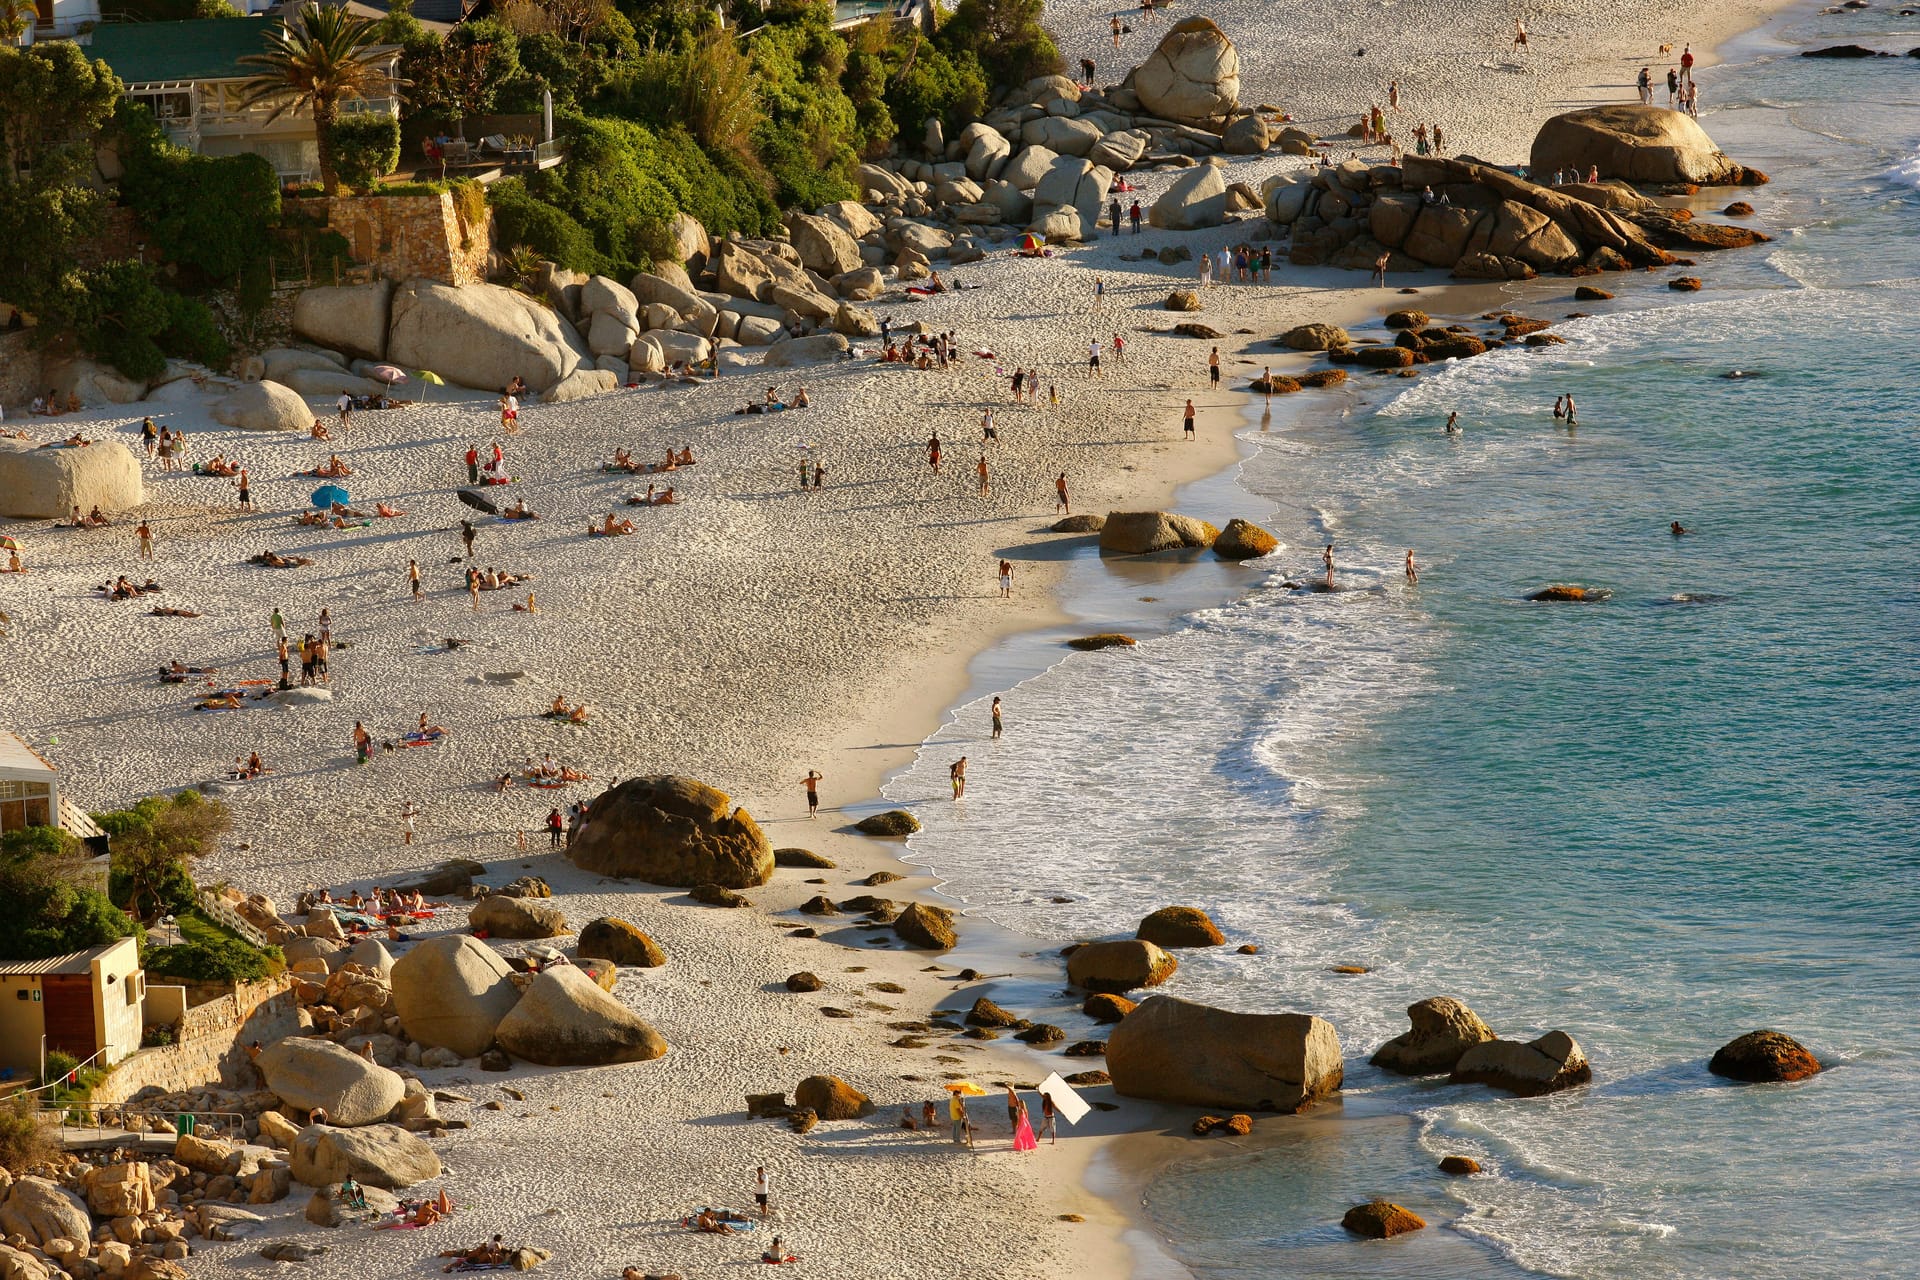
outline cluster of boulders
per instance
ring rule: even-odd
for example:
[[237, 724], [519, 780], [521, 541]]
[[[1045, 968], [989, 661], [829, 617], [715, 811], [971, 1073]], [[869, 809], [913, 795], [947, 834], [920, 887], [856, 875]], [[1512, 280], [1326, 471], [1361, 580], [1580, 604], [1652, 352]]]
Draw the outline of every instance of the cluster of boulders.
[[[1516, 344], [1534, 347], [1562, 345], [1566, 340], [1550, 331], [1554, 322], [1505, 310], [1481, 314], [1488, 327], [1479, 332], [1465, 322], [1439, 326], [1424, 312], [1412, 308], [1389, 312], [1383, 323], [1396, 334], [1390, 344], [1370, 339], [1356, 340], [1341, 326], [1316, 322], [1296, 326], [1272, 341], [1274, 348], [1306, 353], [1323, 352], [1331, 363], [1355, 365], [1379, 371], [1407, 370], [1419, 365], [1468, 358]], [[1276, 393], [1305, 385], [1317, 376], [1311, 373], [1298, 380], [1274, 376], [1270, 382]], [[1267, 390], [1266, 378], [1252, 384], [1255, 391]], [[1612, 297], [1603, 291], [1586, 289], [1588, 296]]]
[[[922, 158], [861, 165], [855, 177], [865, 203], [879, 207], [888, 228], [917, 219], [937, 221], [952, 262], [970, 262], [1021, 229], [1060, 243], [1091, 239], [1118, 175], [1132, 170], [1201, 167], [1194, 180], [1220, 187], [1193, 199], [1183, 194], [1154, 207], [1153, 226], [1170, 227], [1217, 225], [1226, 211], [1259, 207], [1250, 189], [1228, 206], [1219, 173], [1205, 162], [1219, 155], [1257, 155], [1277, 145], [1294, 154], [1311, 153], [1313, 135], [1281, 124], [1276, 108], [1240, 106], [1238, 55], [1224, 32], [1203, 16], [1176, 23], [1152, 54], [1119, 84], [1091, 90], [1062, 75], [1043, 76], [1007, 93], [996, 107], [948, 139], [938, 121], [927, 122]], [[1202, 201], [1217, 198], [1218, 208], [1202, 208]], [[1174, 211], [1190, 206], [1197, 211], [1181, 217]]]
[[1211, 550], [1222, 559], [1245, 560], [1269, 554], [1281, 545], [1271, 532], [1251, 522], [1236, 517], [1222, 530], [1199, 518], [1164, 512], [1114, 512], [1102, 517], [1073, 517], [1054, 526], [1055, 531], [1098, 533], [1100, 551], [1111, 554], [1147, 554], [1180, 549]]
[[[1632, 106], [1571, 113], [1550, 120], [1535, 141], [1533, 176], [1599, 170], [1600, 181], [1544, 186], [1501, 168], [1468, 159], [1411, 156], [1400, 165], [1370, 165], [1353, 158], [1337, 166], [1275, 176], [1262, 185], [1267, 220], [1291, 231], [1290, 261], [1301, 266], [1329, 265], [1371, 271], [1384, 255], [1390, 272], [1445, 268], [1464, 279], [1527, 279], [1543, 272], [1579, 275], [1667, 265], [1676, 262], [1669, 249], [1721, 249], [1756, 244], [1769, 238], [1750, 229], [1693, 222], [1690, 212], [1659, 207], [1632, 184], [1650, 184], [1657, 190], [1692, 191], [1701, 183], [1765, 181], [1765, 176], [1730, 162], [1685, 114]], [[1647, 112], [1646, 131], [1661, 130], [1658, 141], [1635, 133]]]
[[[190, 1236], [216, 1237], [228, 1209], [208, 1189], [230, 1196], [237, 1184], [234, 1175], [193, 1169], [176, 1159], [95, 1163], [73, 1154], [33, 1167], [17, 1177], [0, 1168], [0, 1275], [9, 1280], [99, 1280], [183, 1280], [188, 1273], [178, 1264], [191, 1254]], [[262, 1161], [255, 1159], [245, 1174], [246, 1182], [257, 1180]], [[281, 1162], [273, 1176], [284, 1181], [287, 1167]]]
[[1380, 1047], [1371, 1058], [1372, 1064], [1403, 1075], [1447, 1075], [1456, 1083], [1484, 1083], [1520, 1096], [1537, 1096], [1591, 1081], [1591, 1067], [1581, 1047], [1565, 1031], [1552, 1031], [1530, 1042], [1500, 1040], [1466, 1004], [1449, 997], [1434, 997], [1407, 1007], [1411, 1029]]

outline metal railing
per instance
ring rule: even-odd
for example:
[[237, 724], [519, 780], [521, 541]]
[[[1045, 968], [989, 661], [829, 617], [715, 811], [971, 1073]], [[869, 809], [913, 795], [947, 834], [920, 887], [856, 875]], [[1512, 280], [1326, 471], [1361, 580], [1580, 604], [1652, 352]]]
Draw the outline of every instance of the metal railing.
[[124, 1140], [175, 1139], [182, 1134], [244, 1140], [247, 1134], [246, 1118], [242, 1113], [214, 1111], [176, 1111], [119, 1104], [75, 1103], [49, 1103], [35, 1109], [42, 1119], [56, 1121], [64, 1141], [97, 1142]]
[[[77, 1079], [79, 1073], [99, 1063], [107, 1050], [103, 1048], [78, 1064], [58, 1079], [30, 1088], [17, 1090], [13, 1096], [33, 1097], [38, 1094], [51, 1092], [65, 1086], [70, 1079]], [[46, 1066], [45, 1037], [42, 1036], [42, 1061], [40, 1074], [44, 1077]]]

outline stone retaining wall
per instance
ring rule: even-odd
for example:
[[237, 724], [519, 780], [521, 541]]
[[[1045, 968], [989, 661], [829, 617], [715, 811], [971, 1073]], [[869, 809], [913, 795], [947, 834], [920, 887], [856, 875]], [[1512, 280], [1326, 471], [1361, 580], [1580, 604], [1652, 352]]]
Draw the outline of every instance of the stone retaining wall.
[[474, 225], [464, 220], [452, 192], [431, 196], [336, 197], [327, 201], [327, 226], [347, 239], [354, 260], [369, 264], [378, 275], [397, 280], [421, 277], [457, 286], [484, 282], [492, 248], [492, 217], [485, 211]]
[[95, 1103], [122, 1103], [150, 1086], [165, 1092], [183, 1091], [214, 1083], [237, 1085], [254, 1083], [246, 1046], [257, 1039], [264, 1045], [301, 1031], [300, 1013], [287, 978], [267, 982], [236, 985], [229, 994], [189, 1008], [176, 1026], [177, 1041], [172, 1045], [142, 1050], [122, 1061], [92, 1093]]

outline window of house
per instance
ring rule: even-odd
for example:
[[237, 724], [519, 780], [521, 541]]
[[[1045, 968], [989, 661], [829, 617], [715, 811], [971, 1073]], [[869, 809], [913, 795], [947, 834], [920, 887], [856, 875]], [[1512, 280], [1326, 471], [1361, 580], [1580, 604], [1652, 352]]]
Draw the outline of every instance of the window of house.
[[32, 825], [52, 825], [51, 788], [49, 784], [20, 781], [0, 781], [0, 832], [16, 830]]

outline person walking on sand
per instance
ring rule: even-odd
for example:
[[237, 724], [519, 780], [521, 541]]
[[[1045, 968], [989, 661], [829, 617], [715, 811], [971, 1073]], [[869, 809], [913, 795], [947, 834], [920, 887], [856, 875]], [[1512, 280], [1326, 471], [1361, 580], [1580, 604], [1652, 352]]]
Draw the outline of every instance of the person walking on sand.
[[1220, 381], [1221, 363], [1218, 349], [1216, 345], [1211, 349], [1208, 361], [1209, 383], [1211, 388], [1217, 388]]
[[477, 531], [471, 521], [462, 518], [460, 524], [461, 536], [465, 550], [465, 558], [470, 562], [473, 558], [473, 552]]
[[510, 391], [502, 394], [499, 403], [502, 432], [513, 435], [518, 432], [519, 405], [516, 397]]
[[966, 779], [967, 757], [964, 756], [950, 765], [950, 781], [954, 800], [964, 798]]
[[1089, 379], [1101, 377], [1100, 343], [1096, 340], [1089, 341], [1088, 350], [1088, 375]]
[[1131, 224], [1132, 234], [1137, 236], [1140, 232], [1143, 213], [1140, 203], [1136, 200], [1131, 203], [1128, 212], [1128, 216]]
[[1056, 1110], [1050, 1095], [1042, 1091], [1041, 1095], [1042, 1115], [1042, 1127], [1039, 1134], [1048, 1138], [1051, 1144], [1057, 1145]]
[[403, 845], [409, 846], [414, 842], [415, 826], [415, 820], [419, 812], [410, 799], [404, 802], [399, 815]]
[[1115, 364], [1125, 364], [1125, 341], [1121, 333], [1115, 332], [1112, 338], [1112, 351]]
[[952, 1142], [956, 1145], [969, 1145], [970, 1128], [967, 1110], [963, 1096], [957, 1090], [949, 1093], [949, 1116], [952, 1134]]
[[1445, 144], [1443, 131], [1439, 124], [1435, 123], [1431, 129], [1433, 154], [1442, 158], [1445, 154]]
[[1069, 495], [1066, 473], [1063, 471], [1057, 476], [1055, 484], [1056, 494], [1056, 512], [1061, 512], [1069, 516], [1072, 514], [1070, 506]]
[[1001, 697], [996, 695], [992, 700], [991, 711], [991, 738], [997, 740], [1001, 738], [1003, 733], [1002, 702]]
[[1096, 276], [1094, 284], [1095, 307], [1098, 311], [1104, 302], [1105, 285], [1103, 277]]
[[348, 427], [354, 400], [349, 392], [343, 390], [336, 403], [337, 411], [343, 433]]
[[990, 497], [989, 469], [986, 455], [984, 451], [980, 454], [976, 469], [978, 478], [980, 496], [984, 499]]
[[1388, 91], [1389, 108], [1395, 112], [1399, 111], [1398, 90], [1397, 80], [1390, 80]]
[[940, 473], [941, 441], [935, 428], [927, 444], [929, 467], [936, 476]]
[[1410, 548], [1406, 551], [1405, 564], [1405, 576], [1409, 585], [1415, 585], [1418, 581], [1418, 572], [1415, 560], [1414, 550]]
[[1012, 589], [1013, 575], [1013, 567], [1010, 561], [1001, 558], [998, 568], [998, 578], [1001, 598], [1010, 598]]
[[982, 438], [983, 446], [989, 442], [997, 442], [997, 429], [994, 422], [993, 408], [989, 406], [983, 413], [982, 422]]
[[410, 591], [413, 599], [417, 602], [422, 599], [422, 585], [419, 567], [416, 560], [410, 558], [408, 562], [407, 573]]
[[356, 763], [364, 765], [369, 762], [371, 755], [372, 738], [361, 721], [356, 720], [352, 736], [356, 754]]
[[1669, 98], [1669, 109], [1675, 108], [1677, 102], [1680, 79], [1676, 68], [1670, 67], [1666, 75], [1666, 80]]
[[764, 1220], [770, 1216], [770, 1179], [766, 1169], [764, 1165], [757, 1167], [755, 1179], [755, 1198], [760, 1217]]
[[811, 769], [802, 782], [806, 793], [809, 820], [817, 817], [819, 802], [817, 786], [824, 776]]
[[282, 634], [277, 636], [276, 645], [277, 657], [281, 671], [280, 688], [289, 688], [290, 674], [290, 649], [286, 636]]
[[250, 477], [248, 469], [243, 465], [235, 482], [238, 492], [238, 505], [241, 510], [253, 511], [250, 488]]
[[1390, 260], [1390, 252], [1382, 252], [1376, 259], [1374, 265], [1374, 278], [1376, 286], [1384, 288], [1387, 284], [1386, 275]]
[[480, 603], [479, 596], [481, 576], [477, 570], [469, 566], [467, 573], [468, 588], [470, 597], [471, 611], [476, 614], [480, 612]]
[[477, 446], [470, 444], [464, 455], [468, 484], [477, 484], [479, 479], [479, 455]]
[[1693, 79], [1692, 73], [1695, 62], [1689, 46], [1683, 46], [1683, 51], [1680, 60], [1680, 76], [1683, 81], [1691, 83]]
[[1196, 411], [1193, 402], [1190, 398], [1185, 405], [1183, 417], [1183, 438], [1187, 440], [1195, 439], [1195, 421]]
[[146, 520], [142, 519], [136, 530], [138, 539], [139, 555], [142, 560], [152, 561], [154, 557], [153, 552], [153, 535], [150, 527]]
[[1515, 17], [1512, 51], [1516, 55], [1524, 51], [1530, 52], [1527, 33], [1523, 19]]
[[269, 624], [272, 631], [277, 638], [284, 641], [286, 634], [285, 622], [280, 609], [276, 606], [270, 613]]
[[141, 434], [146, 455], [150, 461], [155, 457], [156, 448], [158, 437], [158, 432], [152, 418], [148, 416], [143, 419]]
[[1643, 65], [1638, 74], [1636, 83], [1639, 99], [1643, 106], [1650, 106], [1652, 99], [1652, 81], [1650, 67]]
[[1119, 15], [1116, 13], [1111, 16], [1110, 25], [1112, 45], [1115, 50], [1119, 49], [1122, 31], [1122, 25]]
[[557, 849], [562, 847], [565, 822], [559, 807], [552, 807], [545, 820], [549, 836], [550, 848]]

